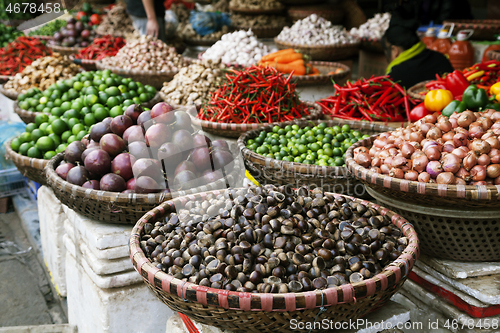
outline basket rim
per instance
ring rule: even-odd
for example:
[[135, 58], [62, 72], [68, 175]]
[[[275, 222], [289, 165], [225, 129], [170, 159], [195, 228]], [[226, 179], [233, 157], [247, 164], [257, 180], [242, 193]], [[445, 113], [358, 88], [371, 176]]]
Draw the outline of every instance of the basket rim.
[[83, 47], [67, 47], [56, 45], [50, 45], [49, 43], [48, 47], [52, 49], [52, 51], [56, 52], [61, 51], [66, 51], [77, 52], [83, 49]]
[[97, 61], [98, 60], [88, 59], [79, 59], [75, 58], [75, 54], [72, 54], [68, 56], [68, 59], [72, 61], [73, 63], [78, 64], [90, 64], [95, 65]]
[[98, 70], [105, 70], [107, 69], [117, 74], [139, 75], [158, 76], [158, 77], [165, 76], [173, 76], [179, 72], [179, 70], [169, 71], [155, 71], [133, 70], [129, 70], [117, 67], [109, 66], [103, 63], [101, 59], [95, 63]]
[[16, 136], [8, 140], [5, 144], [6, 154], [6, 158], [10, 160], [18, 167], [18, 165], [21, 167], [30, 167], [39, 170], [43, 172], [44, 168], [48, 164], [49, 160], [26, 157], [12, 150], [13, 149], [10, 147], [11, 141], [20, 136]]
[[[115, 202], [118, 204], [128, 203], [135, 204], [147, 203], [145, 204], [160, 203], [169, 199], [174, 195], [186, 195], [199, 190], [204, 190], [216, 184], [226, 184], [224, 178], [218, 180], [214, 182], [192, 189], [184, 191], [176, 191], [168, 194], [164, 193], [160, 193], [140, 194], [136, 193], [130, 194], [123, 194], [119, 192], [114, 192], [99, 190], [87, 189], [70, 183], [60, 177], [55, 172], [56, 165], [60, 164], [64, 157], [64, 153], [59, 153], [46, 163], [44, 170], [47, 180], [47, 184], [51, 187], [55, 186], [65, 192], [73, 196], [87, 199], [92, 198], [95, 200], [106, 202]], [[239, 162], [239, 158], [235, 158], [235, 165], [232, 172], [226, 176], [234, 176], [242, 167]]]
[[261, 14], [266, 14], [279, 13], [285, 10], [285, 5], [280, 2], [278, 2], [280, 6], [276, 8], [271, 8], [267, 9], [261, 8], [249, 8], [239, 7], [229, 6], [229, 10], [238, 13], [245, 14], [256, 14], [254, 15]]
[[[297, 82], [303, 82], [316, 81], [332, 79], [339, 79], [343, 78], [351, 73], [351, 68], [344, 64], [338, 62], [316, 61], [310, 61], [309, 63], [314, 66], [320, 66], [334, 68], [339, 68], [343, 69], [343, 72], [327, 75], [329, 74], [321, 74], [312, 76], [306, 75], [294, 75], [293, 79]], [[288, 77], [290, 74], [284, 74]]]
[[355, 162], [353, 156], [354, 149], [362, 146], [367, 147], [371, 147], [372, 143], [380, 134], [376, 134], [355, 143], [345, 152], [345, 162], [348, 169], [353, 176], [368, 183], [384, 187], [396, 191], [411, 193], [424, 196], [428, 195], [451, 198], [464, 199], [469, 197], [475, 201], [492, 201], [496, 200], [500, 201], [500, 185], [450, 185], [430, 183], [425, 183], [400, 179], [377, 173], [363, 167]]
[[[336, 197], [343, 196], [376, 209], [382, 215], [388, 215], [392, 223], [398, 227], [408, 239], [408, 245], [398, 258], [390, 264], [384, 267], [382, 272], [372, 278], [353, 284], [348, 284], [327, 289], [296, 293], [272, 294], [237, 292], [204, 287], [177, 279], [172, 276], [153, 266], [140, 247], [140, 236], [145, 223], [174, 211], [176, 203], [183, 204], [190, 200], [203, 199], [209, 194], [220, 194], [225, 192], [217, 190], [178, 198], [164, 202], [159, 206], [145, 214], [134, 226], [129, 241], [130, 257], [134, 267], [145, 280], [163, 291], [182, 298], [188, 301], [234, 310], [275, 312], [280, 311], [291, 311], [315, 308], [353, 302], [358, 298], [368, 297], [379, 291], [388, 290], [408, 275], [419, 255], [419, 242], [418, 237], [412, 225], [401, 216], [389, 210], [371, 202], [335, 193], [325, 193]], [[296, 309], [296, 302], [297, 298], [305, 299], [305, 307]], [[230, 307], [228, 302], [230, 299], [238, 301], [238, 307]], [[285, 308], [275, 308], [274, 299], [283, 304]], [[261, 304], [260, 309], [257, 305], [259, 299]], [[340, 301], [338, 297], [340, 292], [342, 296]]]
[[[237, 144], [243, 156], [247, 158], [251, 156], [254, 160], [251, 162], [273, 168], [275, 167], [285, 171], [292, 171], [296, 173], [315, 175], [326, 175], [345, 176], [348, 172], [347, 167], [333, 167], [329, 166], [323, 167], [294, 162], [281, 161], [263, 156], [252, 151], [246, 147], [246, 141], [263, 131], [268, 132], [276, 125], [267, 125], [267, 126], [254, 130], [243, 133], [237, 140]], [[360, 127], [359, 130], [367, 129], [372, 131], [381, 133], [389, 131], [389, 127], [373, 123], [356, 121], [348, 121], [340, 119], [332, 119], [328, 120], [297, 120], [276, 124], [280, 127], [297, 124], [300, 128], [313, 124], [326, 123], [339, 124]]]
[[[221, 127], [226, 130], [246, 131], [253, 130], [260, 130], [263, 126], [279, 124], [283, 122], [265, 123], [244, 124], [228, 123], [222, 123], [203, 120], [198, 119], [196, 114], [195, 116], [188, 112], [194, 125], [200, 126], [203, 128], [216, 128]], [[302, 101], [310, 107], [315, 107], [310, 112], [308, 116], [298, 119], [306, 120], [315, 119], [321, 115], [322, 111], [321, 107], [313, 102], [308, 102]]]
[[274, 37], [274, 42], [277, 46], [282, 45], [291, 48], [296, 48], [307, 49], [320, 50], [339, 49], [356, 48], [360, 46], [361, 42], [359, 39], [356, 42], [347, 44], [337, 45], [339, 44], [318, 45], [314, 45], [298, 44], [279, 40], [278, 37]]
[[410, 95], [413, 98], [422, 100], [425, 99], [425, 96], [420, 95], [417, 91], [419, 89], [423, 87], [428, 83], [434, 81], [432, 80], [425, 80], [414, 85], [407, 90], [407, 91]]
[[234, 28], [238, 30], [252, 30], [252, 32], [257, 31], [271, 31], [279, 29], [282, 29], [288, 24], [284, 23], [283, 24], [271, 25], [260, 27], [246, 27], [239, 25], [235, 25]]
[[8, 90], [4, 87], [4, 84], [0, 84], [0, 94], [1, 94], [8, 98], [12, 100], [16, 100], [20, 93], [16, 91]]

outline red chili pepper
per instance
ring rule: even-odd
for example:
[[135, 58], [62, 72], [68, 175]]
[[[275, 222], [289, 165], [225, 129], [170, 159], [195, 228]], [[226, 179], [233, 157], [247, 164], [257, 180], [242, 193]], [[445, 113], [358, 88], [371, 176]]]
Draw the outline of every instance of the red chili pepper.
[[106, 57], [115, 56], [120, 49], [126, 44], [122, 37], [114, 37], [110, 35], [106, 35], [99, 38], [94, 39], [93, 43], [87, 47], [83, 49], [77, 54], [75, 56], [76, 59], [101, 60]]

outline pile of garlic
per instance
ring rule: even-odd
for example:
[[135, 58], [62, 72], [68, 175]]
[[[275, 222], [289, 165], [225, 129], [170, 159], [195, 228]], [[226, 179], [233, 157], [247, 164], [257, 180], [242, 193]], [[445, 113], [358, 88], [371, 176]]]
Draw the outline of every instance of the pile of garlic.
[[391, 13], [377, 13], [373, 18], [369, 19], [366, 23], [362, 24], [359, 28], [353, 28], [350, 30], [350, 34], [354, 35], [361, 38], [363, 37], [368, 38], [377, 39], [381, 39], [386, 30], [388, 29], [391, 17]]

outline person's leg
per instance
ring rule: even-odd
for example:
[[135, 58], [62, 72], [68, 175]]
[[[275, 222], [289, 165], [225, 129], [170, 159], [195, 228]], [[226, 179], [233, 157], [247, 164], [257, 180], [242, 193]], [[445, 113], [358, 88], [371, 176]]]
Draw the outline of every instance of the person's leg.
[[129, 15], [131, 18], [133, 22], [133, 24], [135, 28], [140, 34], [141, 35], [146, 35], [147, 31], [147, 18], [137, 17], [138, 16]]

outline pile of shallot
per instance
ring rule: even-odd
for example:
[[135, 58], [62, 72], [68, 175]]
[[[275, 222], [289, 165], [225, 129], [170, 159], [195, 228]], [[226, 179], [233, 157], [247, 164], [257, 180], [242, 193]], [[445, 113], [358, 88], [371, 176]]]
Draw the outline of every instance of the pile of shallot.
[[107, 57], [101, 61], [108, 66], [131, 70], [158, 71], [177, 71], [181, 68], [187, 65], [186, 60], [174, 50], [176, 49], [169, 46], [162, 41], [152, 36], [141, 36], [140, 38], [129, 42], [122, 48], [118, 52], [114, 57]]
[[374, 142], [372, 148], [362, 147], [354, 148], [354, 159], [356, 163], [374, 172], [412, 181], [453, 185], [500, 185], [500, 112], [490, 109], [482, 113], [469, 111], [454, 114], [449, 118], [438, 114], [428, 115], [405, 128], [401, 128], [391, 132], [381, 134]]

